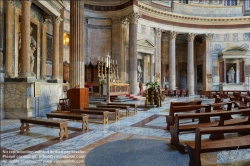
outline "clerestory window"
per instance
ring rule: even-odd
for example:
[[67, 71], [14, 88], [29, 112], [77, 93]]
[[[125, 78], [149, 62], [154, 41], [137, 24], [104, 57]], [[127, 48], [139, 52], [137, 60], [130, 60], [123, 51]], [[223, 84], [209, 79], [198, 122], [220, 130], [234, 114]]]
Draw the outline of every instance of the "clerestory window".
[[237, 0], [224, 0], [224, 6], [233, 6], [237, 5]]

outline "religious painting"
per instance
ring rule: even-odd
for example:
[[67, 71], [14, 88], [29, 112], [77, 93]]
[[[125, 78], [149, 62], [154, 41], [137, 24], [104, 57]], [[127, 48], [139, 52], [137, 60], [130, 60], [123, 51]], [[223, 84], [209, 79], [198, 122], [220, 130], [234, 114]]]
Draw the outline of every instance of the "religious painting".
[[236, 83], [236, 63], [227, 63], [226, 66], [226, 72], [225, 70], [226, 78], [226, 82], [229, 83]]
[[197, 78], [196, 76], [197, 80], [197, 84], [201, 83], [202, 85], [202, 65], [197, 65]]

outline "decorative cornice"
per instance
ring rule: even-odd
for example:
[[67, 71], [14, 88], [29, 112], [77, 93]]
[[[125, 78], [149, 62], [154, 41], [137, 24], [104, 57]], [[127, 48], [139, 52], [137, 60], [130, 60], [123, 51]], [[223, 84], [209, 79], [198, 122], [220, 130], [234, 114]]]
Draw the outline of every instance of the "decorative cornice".
[[231, 24], [231, 25], [244, 24], [250, 24], [250, 16], [229, 17], [207, 17], [191, 16], [182, 14], [178, 14], [170, 12], [157, 9], [143, 3], [140, 3], [139, 1], [138, 8], [139, 6], [139, 11], [141, 14], [146, 16], [155, 18], [160, 19], [165, 21], [169, 21], [179, 23], [198, 25], [227, 25], [227, 26]]
[[128, 15], [127, 16], [127, 17], [129, 21], [129, 23], [134, 24], [138, 24], [138, 21], [141, 16], [138, 12], [134, 12]]
[[188, 42], [193, 42], [195, 37], [197, 34], [192, 33], [188, 33], [184, 35], [186, 36]]

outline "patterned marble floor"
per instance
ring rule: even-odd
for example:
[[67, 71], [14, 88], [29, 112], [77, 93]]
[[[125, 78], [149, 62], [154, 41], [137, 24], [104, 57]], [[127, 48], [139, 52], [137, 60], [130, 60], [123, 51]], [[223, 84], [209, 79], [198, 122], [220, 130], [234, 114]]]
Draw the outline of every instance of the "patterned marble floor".
[[[36, 165], [43, 166], [50, 166], [54, 165], [59, 166], [78, 165], [85, 166], [85, 161], [84, 160], [90, 151], [97, 147], [106, 143], [118, 140], [137, 139], [147, 139], [164, 140], [169, 146], [170, 137], [170, 133], [165, 130], [166, 126], [165, 115], [168, 115], [169, 103], [172, 101], [182, 101], [191, 100], [195, 98], [166, 98], [162, 107], [149, 109], [139, 108], [136, 115], [133, 114], [128, 117], [123, 116], [118, 122], [113, 121], [110, 123], [104, 125], [100, 123], [90, 123], [89, 126], [90, 130], [87, 132], [81, 132], [81, 123], [69, 121], [69, 139], [58, 140], [58, 136], [59, 128], [47, 128], [43, 126], [35, 125], [31, 125], [31, 131], [20, 136], [19, 131], [20, 124], [19, 120], [1, 120], [1, 142], [0, 149], [1, 153], [0, 157], [1, 161], [0, 165], [7, 166], [15, 165], [20, 166]], [[214, 153], [206, 153], [201, 155], [202, 165], [206, 166], [219, 165], [250, 165], [249, 158], [250, 160], [250, 150], [248, 150]], [[194, 134], [184, 134], [179, 137], [183, 140], [194, 140]], [[239, 160], [234, 156], [242, 156]], [[204, 101], [205, 104], [211, 101]], [[184, 163], [184, 165], [188, 165], [188, 163]], [[238, 155], [233, 155], [237, 153]], [[226, 161], [230, 163], [225, 163]]]

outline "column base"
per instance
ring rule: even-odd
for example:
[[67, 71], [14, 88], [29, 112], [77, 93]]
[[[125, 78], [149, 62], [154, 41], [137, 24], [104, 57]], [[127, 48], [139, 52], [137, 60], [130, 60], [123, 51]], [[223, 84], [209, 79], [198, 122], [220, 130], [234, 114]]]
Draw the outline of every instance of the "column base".
[[36, 78], [35, 80], [35, 77], [31, 77], [21, 78], [17, 77], [15, 78], [5, 78], [5, 82], [24, 82], [31, 83], [35, 82]]
[[50, 79], [46, 81], [49, 83], [63, 83], [62, 79]]

